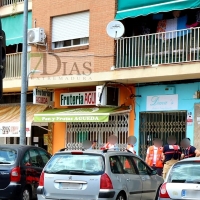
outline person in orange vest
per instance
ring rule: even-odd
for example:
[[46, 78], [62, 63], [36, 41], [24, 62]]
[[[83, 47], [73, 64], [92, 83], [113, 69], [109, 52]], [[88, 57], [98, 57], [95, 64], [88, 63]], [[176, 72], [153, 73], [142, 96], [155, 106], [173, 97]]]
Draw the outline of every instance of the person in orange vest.
[[160, 176], [162, 176], [163, 165], [162, 156], [163, 152], [162, 141], [161, 139], [155, 138], [153, 141], [153, 146], [151, 146], [147, 149], [146, 162], [152, 169], [157, 170], [157, 174]]

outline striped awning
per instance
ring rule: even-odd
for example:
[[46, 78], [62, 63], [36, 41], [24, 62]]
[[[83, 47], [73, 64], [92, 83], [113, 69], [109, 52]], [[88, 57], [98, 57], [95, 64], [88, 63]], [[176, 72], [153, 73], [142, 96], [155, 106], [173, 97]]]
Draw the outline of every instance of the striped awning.
[[163, 12], [167, 12], [177, 10], [181, 10], [199, 8], [200, 6], [200, 1], [198, 0], [118, 0], [118, 6], [117, 13], [115, 17], [116, 20], [121, 20], [127, 18], [134, 18], [139, 16], [143, 16], [147, 15], [152, 14]]
[[[19, 137], [20, 135], [20, 105], [0, 105], [0, 137]], [[31, 104], [26, 106], [26, 136], [29, 137], [30, 137], [31, 133], [31, 127], [33, 120], [34, 114], [45, 110], [47, 106]]]

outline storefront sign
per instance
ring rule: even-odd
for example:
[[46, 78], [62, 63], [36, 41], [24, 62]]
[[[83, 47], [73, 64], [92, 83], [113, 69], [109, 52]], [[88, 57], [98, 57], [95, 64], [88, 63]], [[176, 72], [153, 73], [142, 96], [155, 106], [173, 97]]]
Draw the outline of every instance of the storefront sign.
[[192, 112], [188, 112], [187, 115], [187, 125], [190, 126], [193, 124], [193, 119]]
[[156, 111], [160, 110], [158, 111], [169, 110], [178, 110], [178, 95], [159, 95], [157, 96], [147, 96], [147, 100], [146, 109], [148, 111]]
[[96, 105], [96, 91], [89, 91], [91, 92], [86, 92], [70, 93], [61, 93], [60, 96], [60, 105], [63, 106], [77, 106], [82, 105], [80, 106], [89, 105]]
[[[0, 137], [20, 137], [20, 123], [16, 122], [17, 123], [12, 122], [14, 123], [0, 123]], [[31, 135], [31, 123], [27, 123], [26, 126], [26, 137], [30, 137]]]
[[50, 104], [50, 100], [52, 95], [52, 92], [45, 90], [43, 90], [36, 88], [33, 90], [33, 104], [49, 105]]

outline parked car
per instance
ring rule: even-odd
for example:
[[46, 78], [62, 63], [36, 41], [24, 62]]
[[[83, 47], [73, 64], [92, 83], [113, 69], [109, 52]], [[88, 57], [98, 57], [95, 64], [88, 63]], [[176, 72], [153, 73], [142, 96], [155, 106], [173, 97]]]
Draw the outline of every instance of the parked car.
[[195, 200], [200, 199], [200, 158], [196, 157], [192, 158], [188, 158], [180, 161], [173, 165], [168, 173], [168, 174], [163, 184], [160, 189], [159, 196], [158, 200], [167, 200], [180, 199], [184, 199]]
[[164, 181], [162, 177], [158, 176], [156, 171], [152, 169], [140, 158], [132, 153], [112, 150], [88, 150], [84, 151], [62, 151], [55, 154], [46, 165], [40, 177], [39, 188], [38, 186], [37, 194], [38, 200], [42, 200], [46, 199], [51, 200], [58, 200], [62, 199], [69, 200], [79, 199], [84, 200], [131, 200], [135, 199], [138, 200], [156, 199], [160, 187]]
[[39, 181], [40, 175], [46, 163], [47, 163], [51, 156], [48, 152], [41, 148], [33, 146], [13, 145], [0, 145], [0, 199], [19, 200], [29, 200], [37, 197], [37, 193], [36, 193]]

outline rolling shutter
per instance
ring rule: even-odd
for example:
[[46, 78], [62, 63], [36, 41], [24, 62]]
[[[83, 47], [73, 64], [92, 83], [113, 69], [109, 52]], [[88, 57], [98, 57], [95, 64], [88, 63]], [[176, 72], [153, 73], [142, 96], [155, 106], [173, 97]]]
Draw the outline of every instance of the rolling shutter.
[[54, 17], [52, 21], [52, 42], [55, 42], [69, 40], [78, 38], [82, 38], [89, 37], [89, 11], [85, 12], [83, 12], [72, 14], [62, 16]]

